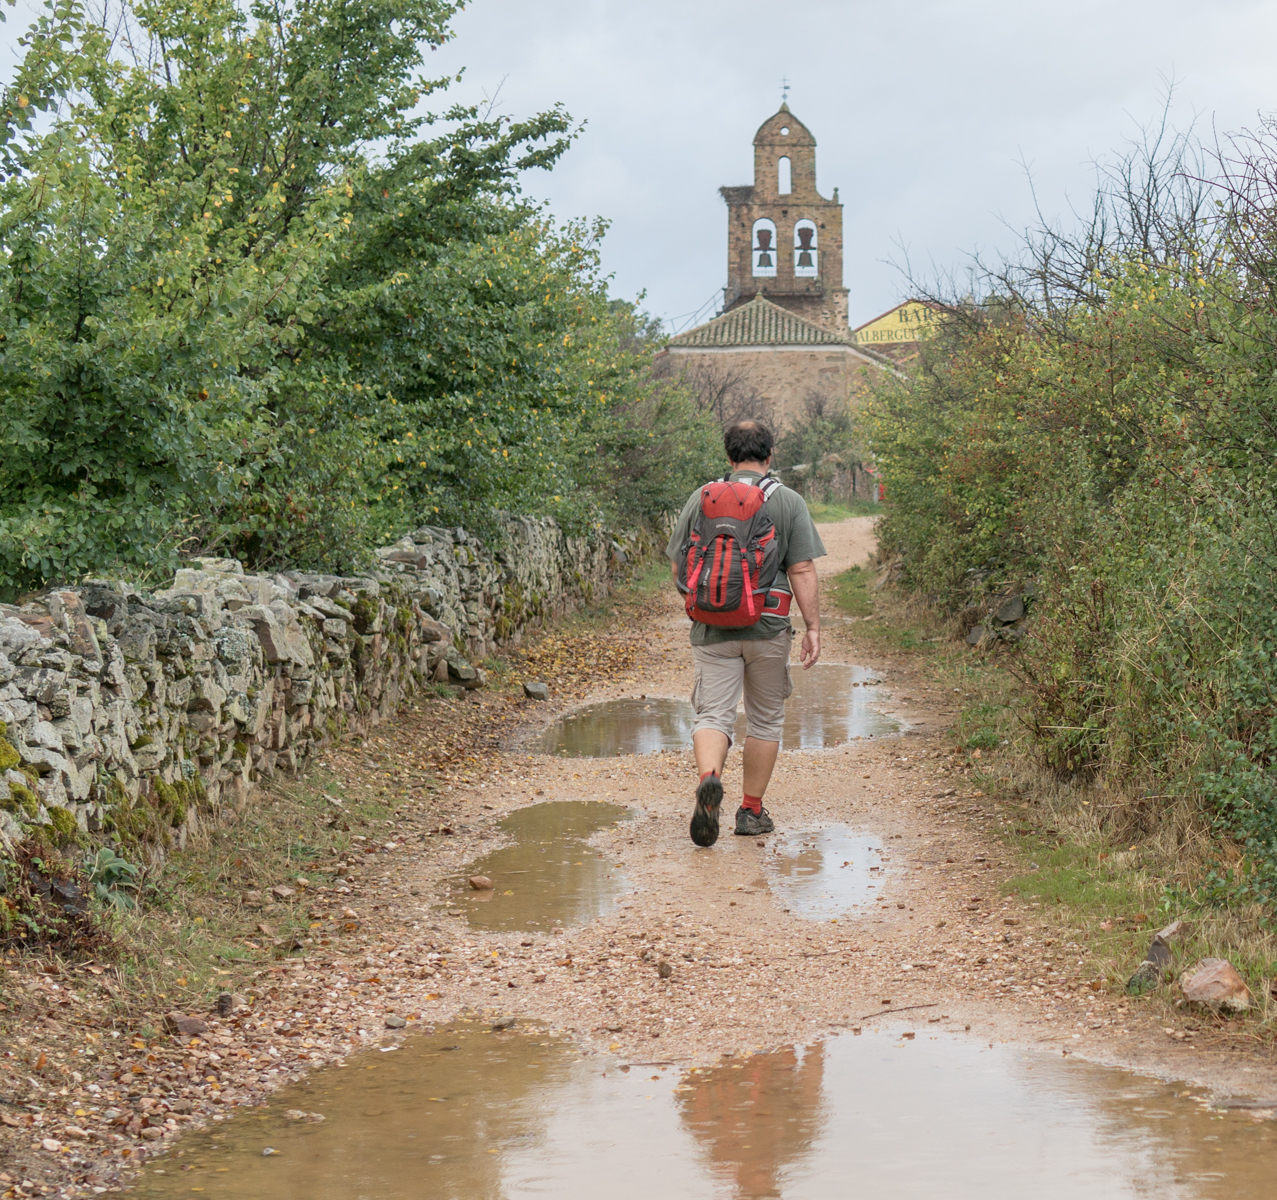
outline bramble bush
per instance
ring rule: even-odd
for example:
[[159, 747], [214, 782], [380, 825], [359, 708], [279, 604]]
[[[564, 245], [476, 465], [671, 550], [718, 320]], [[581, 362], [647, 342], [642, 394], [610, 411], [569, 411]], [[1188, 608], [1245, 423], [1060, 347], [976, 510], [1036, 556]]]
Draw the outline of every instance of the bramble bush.
[[1165, 163], [1149, 162], [1143, 195], [1158, 207], [1139, 211], [1132, 190], [1107, 194], [1106, 237], [1094, 225], [1072, 241], [1054, 233], [1033, 244], [1026, 268], [999, 272], [984, 303], [959, 302], [907, 381], [885, 383], [874, 400], [874, 445], [894, 503], [880, 530], [887, 545], [905, 556], [906, 583], [952, 610], [1033, 579], [1040, 585], [1031, 635], [1014, 655], [1025, 688], [1022, 714], [1046, 763], [1062, 773], [1102, 779], [1125, 800], [1110, 818], [1120, 837], [1138, 837], [1175, 805], [1189, 804], [1244, 854], [1228, 888], [1272, 903], [1277, 897], [1277, 459], [1277, 223], [1267, 199], [1277, 172], [1277, 144], [1269, 129], [1216, 150], [1209, 205], [1187, 192], [1204, 173], [1175, 167], [1183, 189], [1166, 182]]
[[494, 508], [555, 515], [573, 529], [660, 514], [703, 473], [679, 477], [665, 448], [680, 430], [702, 449], [711, 441], [688, 398], [648, 378], [651, 330], [631, 306], [610, 301], [597, 259], [602, 225], [558, 224], [518, 193], [520, 173], [554, 166], [575, 133], [559, 107], [519, 121], [456, 106], [432, 114], [423, 107], [450, 82], [421, 76], [427, 50], [444, 42], [457, 5], [441, 0], [372, 0], [354, 7], [334, 0], [209, 0], [195, 8], [175, 0], [130, 0], [91, 15], [80, 0], [55, 0], [21, 40], [24, 56], [0, 104], [0, 592], [117, 569], [162, 575], [182, 552], [230, 552], [254, 564], [348, 568], [377, 544], [421, 522], [491, 527]]

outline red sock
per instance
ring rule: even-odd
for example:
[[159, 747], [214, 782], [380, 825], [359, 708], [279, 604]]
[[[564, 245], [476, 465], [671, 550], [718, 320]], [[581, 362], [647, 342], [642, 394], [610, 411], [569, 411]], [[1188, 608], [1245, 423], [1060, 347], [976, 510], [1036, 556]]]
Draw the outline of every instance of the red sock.
[[762, 804], [762, 797], [746, 795], [743, 798], [742, 807], [757, 815], [761, 812]]
[[704, 782], [704, 780], [710, 776], [717, 776], [719, 772], [712, 770], [704, 773], [700, 776], [699, 782]]

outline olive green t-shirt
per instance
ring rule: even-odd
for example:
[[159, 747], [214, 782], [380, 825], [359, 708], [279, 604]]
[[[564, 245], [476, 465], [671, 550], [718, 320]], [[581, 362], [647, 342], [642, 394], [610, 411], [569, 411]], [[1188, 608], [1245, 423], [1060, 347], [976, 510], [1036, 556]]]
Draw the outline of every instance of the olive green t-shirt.
[[[772, 493], [767, 502], [767, 511], [775, 528], [781, 566], [774, 585], [775, 590], [791, 591], [786, 571], [792, 565], [825, 556], [826, 550], [812, 521], [805, 502], [798, 493], [782, 485]], [[694, 646], [736, 640], [761, 640], [771, 638], [792, 627], [788, 616], [764, 615], [753, 625], [740, 628], [728, 628], [692, 622], [690, 641]], [[672, 563], [678, 563], [694, 519], [699, 510], [701, 489], [697, 488], [683, 507], [666, 548], [666, 554]], [[752, 471], [739, 471], [729, 476], [732, 482], [743, 481], [758, 484], [764, 476]]]

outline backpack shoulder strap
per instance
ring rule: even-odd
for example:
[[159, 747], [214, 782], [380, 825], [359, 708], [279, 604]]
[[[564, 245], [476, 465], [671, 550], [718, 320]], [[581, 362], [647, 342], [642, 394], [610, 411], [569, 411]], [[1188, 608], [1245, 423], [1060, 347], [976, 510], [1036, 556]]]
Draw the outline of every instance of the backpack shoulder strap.
[[764, 494], [764, 502], [782, 486], [780, 481], [771, 475], [767, 475], [757, 484]]

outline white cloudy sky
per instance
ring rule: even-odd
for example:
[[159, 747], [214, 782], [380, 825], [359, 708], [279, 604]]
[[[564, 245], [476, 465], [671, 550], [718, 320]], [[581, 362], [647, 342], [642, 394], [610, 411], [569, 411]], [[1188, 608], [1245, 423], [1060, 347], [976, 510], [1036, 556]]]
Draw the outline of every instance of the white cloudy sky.
[[457, 98], [477, 99], [500, 92], [500, 108], [518, 116], [562, 100], [586, 131], [553, 175], [530, 175], [525, 186], [561, 217], [602, 215], [612, 222], [604, 254], [616, 294], [632, 298], [645, 290], [648, 310], [681, 323], [725, 283], [725, 211], [716, 188], [751, 181], [753, 132], [779, 105], [781, 76], [791, 80], [790, 106], [818, 139], [818, 184], [826, 196], [838, 185], [845, 205], [845, 277], [853, 326], [894, 304], [907, 289], [897, 268], [904, 244], [913, 263], [960, 268], [970, 251], [1008, 249], [1033, 212], [1026, 163], [1045, 211], [1066, 214], [1071, 199], [1086, 200], [1096, 160], [1159, 115], [1168, 80], [1175, 79], [1174, 118], [1226, 130], [1255, 125], [1260, 113], [1277, 110], [1277, 0], [792, 0], [787, 4], [749, 0], [474, 0], [456, 22], [457, 39], [431, 58], [431, 69], [467, 68]]

